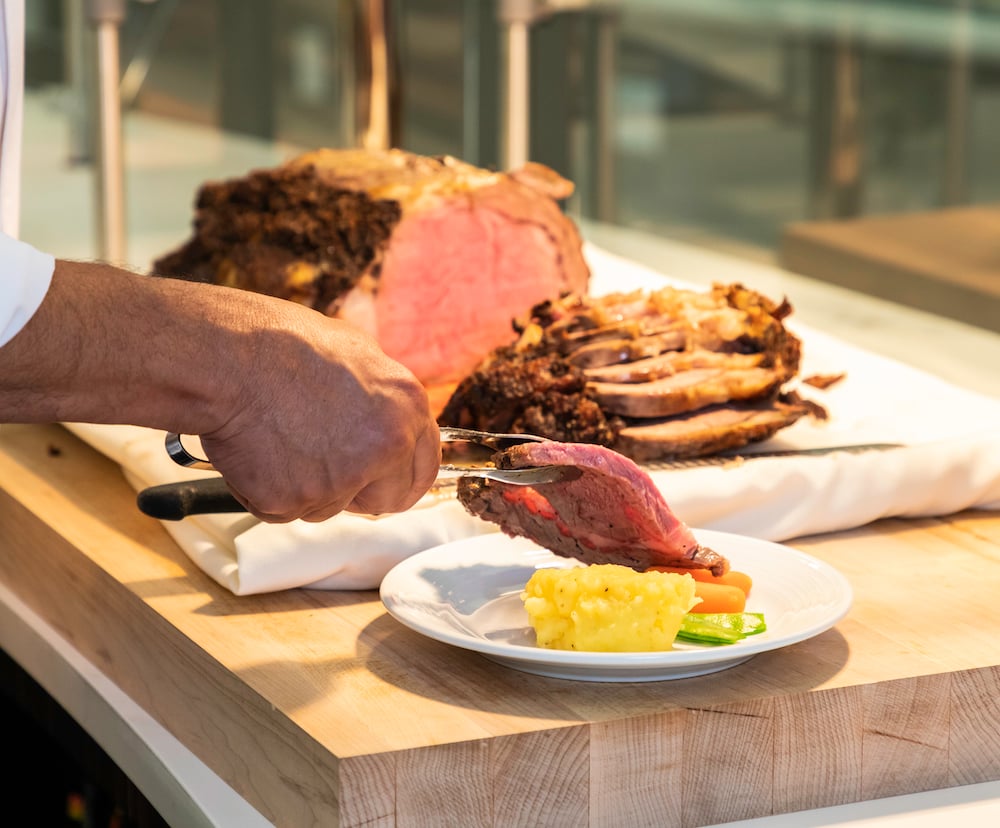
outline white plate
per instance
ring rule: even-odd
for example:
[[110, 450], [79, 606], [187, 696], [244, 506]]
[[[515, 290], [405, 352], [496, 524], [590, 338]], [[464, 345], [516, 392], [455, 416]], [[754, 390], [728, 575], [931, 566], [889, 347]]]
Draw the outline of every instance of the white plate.
[[746, 610], [764, 612], [768, 630], [732, 645], [702, 646], [678, 642], [671, 651], [618, 653], [564, 651], [538, 648], [519, 594], [536, 568], [578, 566], [522, 538], [513, 539], [499, 533], [464, 539], [423, 551], [397, 564], [382, 581], [380, 594], [387, 611], [403, 624], [427, 637], [479, 653], [513, 669], [553, 677], [590, 681], [627, 682], [685, 678], [719, 671], [743, 662], [754, 655], [808, 639], [834, 626], [848, 611], [853, 597], [848, 581], [832, 567], [801, 552], [779, 544], [722, 532], [695, 530], [699, 541], [726, 556], [734, 569], [748, 573], [754, 579]]

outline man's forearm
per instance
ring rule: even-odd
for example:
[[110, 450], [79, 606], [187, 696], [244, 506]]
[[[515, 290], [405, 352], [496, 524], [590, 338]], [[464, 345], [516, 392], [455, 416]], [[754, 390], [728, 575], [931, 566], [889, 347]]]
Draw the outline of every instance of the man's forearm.
[[49, 291], [35, 314], [12, 340], [0, 349], [0, 422], [90, 422], [125, 423], [174, 428], [197, 424], [200, 428], [213, 427], [214, 395], [227, 393], [206, 363], [220, 347], [233, 347], [229, 339], [238, 339], [242, 325], [240, 302], [233, 301], [232, 293], [205, 286], [133, 274], [105, 264], [57, 261]]
[[206, 455], [238, 498], [255, 516], [268, 521], [324, 520], [345, 509], [375, 514], [409, 508], [435, 479], [440, 456], [439, 431], [429, 408], [426, 391], [409, 370], [385, 355], [374, 338], [350, 325], [289, 301], [245, 291], [134, 274], [101, 264], [58, 261], [45, 298], [30, 319], [0, 351], [0, 422], [85, 422], [138, 425], [198, 435]]

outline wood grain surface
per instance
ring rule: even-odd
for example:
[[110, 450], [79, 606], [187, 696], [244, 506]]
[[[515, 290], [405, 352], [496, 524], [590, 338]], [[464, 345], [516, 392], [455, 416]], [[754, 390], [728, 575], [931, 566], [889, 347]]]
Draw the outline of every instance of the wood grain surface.
[[408, 631], [385, 613], [375, 593], [299, 590], [238, 598], [201, 573], [155, 521], [137, 512], [134, 494], [116, 466], [60, 427], [4, 425], [0, 440], [0, 579], [277, 826], [703, 825], [1000, 778], [1000, 641], [993, 623], [1000, 566], [1000, 514], [972, 511], [944, 519], [888, 520], [853, 531], [803, 539], [789, 544], [836, 566], [852, 583], [856, 602], [847, 618], [823, 635], [706, 677], [625, 685], [576, 682], [526, 675]]
[[1000, 205], [979, 205], [931, 211], [832, 221], [810, 221], [788, 224], [782, 236], [779, 257], [782, 268], [903, 304], [955, 318], [994, 331], [1000, 331]]

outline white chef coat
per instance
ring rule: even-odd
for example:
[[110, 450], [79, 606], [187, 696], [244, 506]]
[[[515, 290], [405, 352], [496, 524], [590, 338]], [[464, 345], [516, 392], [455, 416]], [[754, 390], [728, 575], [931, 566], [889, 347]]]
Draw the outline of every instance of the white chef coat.
[[24, 83], [24, 0], [0, 0], [0, 347], [18, 333], [40, 305], [49, 287], [55, 258], [15, 239], [18, 229], [20, 186], [20, 161]]

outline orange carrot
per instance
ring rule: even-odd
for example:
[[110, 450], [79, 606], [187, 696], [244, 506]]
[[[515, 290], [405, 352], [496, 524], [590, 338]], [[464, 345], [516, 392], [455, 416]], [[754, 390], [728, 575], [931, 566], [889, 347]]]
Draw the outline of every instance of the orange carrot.
[[752, 584], [752, 579], [747, 573], [732, 570], [720, 576], [716, 576], [706, 569], [689, 569], [680, 567], [658, 566], [652, 566], [651, 570], [680, 574], [689, 574], [697, 581], [705, 583], [734, 586], [742, 590], [745, 595], [749, 594]]
[[695, 595], [702, 600], [693, 606], [690, 611], [694, 613], [740, 613], [745, 610], [746, 602], [746, 595], [739, 587], [728, 585], [695, 581]]

